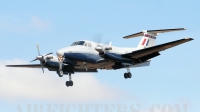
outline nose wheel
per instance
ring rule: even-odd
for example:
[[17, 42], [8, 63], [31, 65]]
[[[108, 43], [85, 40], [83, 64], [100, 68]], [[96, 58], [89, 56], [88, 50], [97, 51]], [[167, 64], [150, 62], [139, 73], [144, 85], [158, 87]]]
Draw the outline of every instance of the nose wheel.
[[63, 77], [63, 71], [61, 70], [57, 70], [57, 73], [59, 77]]
[[73, 86], [73, 82], [71, 77], [71, 73], [67, 74], [69, 75], [69, 81], [66, 81], [66, 85], [67, 87], [72, 86]]

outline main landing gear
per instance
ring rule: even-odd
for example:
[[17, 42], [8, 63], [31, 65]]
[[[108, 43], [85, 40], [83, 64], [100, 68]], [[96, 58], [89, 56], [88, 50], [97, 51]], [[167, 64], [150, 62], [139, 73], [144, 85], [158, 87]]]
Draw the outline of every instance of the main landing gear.
[[[72, 86], [73, 86], [73, 82], [71, 77], [71, 73], [67, 74], [69, 75], [69, 81], [65, 81], [67, 82], [65, 83], [67, 87]], [[57, 73], [59, 77], [63, 77], [64, 74], [62, 70], [57, 70]]]
[[69, 75], [69, 81], [66, 81], [66, 85], [67, 87], [72, 86], [73, 86], [73, 82], [71, 78], [71, 73], [67, 74]]
[[132, 76], [132, 75], [129, 68], [127, 68], [127, 73], [124, 73], [124, 77], [125, 79], [133, 77]]

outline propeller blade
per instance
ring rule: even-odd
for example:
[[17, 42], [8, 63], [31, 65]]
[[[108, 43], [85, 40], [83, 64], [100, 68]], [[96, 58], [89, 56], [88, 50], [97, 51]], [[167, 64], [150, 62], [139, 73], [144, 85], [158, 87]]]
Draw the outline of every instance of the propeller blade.
[[101, 43], [102, 41], [103, 34], [99, 33], [96, 34], [92, 36], [94, 37], [92, 37], [94, 41], [94, 42]]
[[42, 62], [40, 62], [42, 69], [42, 70], [44, 74], [44, 70]]
[[43, 56], [46, 56], [54, 53], [52, 52], [50, 53], [49, 53]]
[[33, 60], [29, 62], [32, 62], [38, 60], [36, 59]]
[[112, 42], [110, 40], [109, 46], [112, 46]]
[[42, 70], [44, 74], [44, 69], [42, 65]]
[[37, 46], [36, 44], [38, 53], [40, 56], [39, 46], [37, 42]]

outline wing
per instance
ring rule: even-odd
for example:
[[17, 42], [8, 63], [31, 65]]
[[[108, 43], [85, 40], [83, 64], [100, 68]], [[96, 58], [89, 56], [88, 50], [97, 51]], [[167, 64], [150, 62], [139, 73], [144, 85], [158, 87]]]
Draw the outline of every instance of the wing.
[[131, 58], [136, 59], [140, 59], [145, 58], [145, 59], [149, 58], [149, 59], [156, 56], [160, 55], [159, 52], [165, 50], [176, 46], [192, 40], [194, 39], [190, 38], [185, 38], [183, 39], [182, 39], [174, 41], [168, 43], [162, 44], [155, 46], [139, 50], [135, 51], [134, 51], [131, 53], [123, 54], [122, 56]]
[[98, 72], [97, 69], [88, 69], [87, 71], [84, 69], [74, 69], [74, 72]]
[[[26, 64], [22, 65], [6, 65], [6, 67], [16, 67], [29, 68], [41, 68], [41, 65], [39, 64]], [[74, 72], [98, 72], [97, 69], [88, 69], [87, 71], [84, 69], [74, 69]], [[58, 69], [48, 68], [50, 72], [51, 71], [55, 71]], [[46, 68], [48, 67], [45, 67], [45, 65], [42, 67]], [[64, 71], [65, 73], [65, 70]]]
[[[26, 64], [22, 65], [6, 65], [6, 67], [17, 67], [30, 68], [41, 68], [41, 65], [39, 64]], [[46, 68], [45, 65], [44, 68]]]

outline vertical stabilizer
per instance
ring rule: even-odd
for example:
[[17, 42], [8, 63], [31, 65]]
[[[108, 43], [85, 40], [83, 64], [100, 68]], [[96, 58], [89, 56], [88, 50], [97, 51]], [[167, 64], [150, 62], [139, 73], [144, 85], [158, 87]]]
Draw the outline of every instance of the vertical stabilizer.
[[137, 49], [141, 49], [153, 46], [155, 45], [156, 38], [157, 34], [151, 33], [146, 32], [148, 31], [143, 31], [143, 36], [139, 43], [137, 47]]

